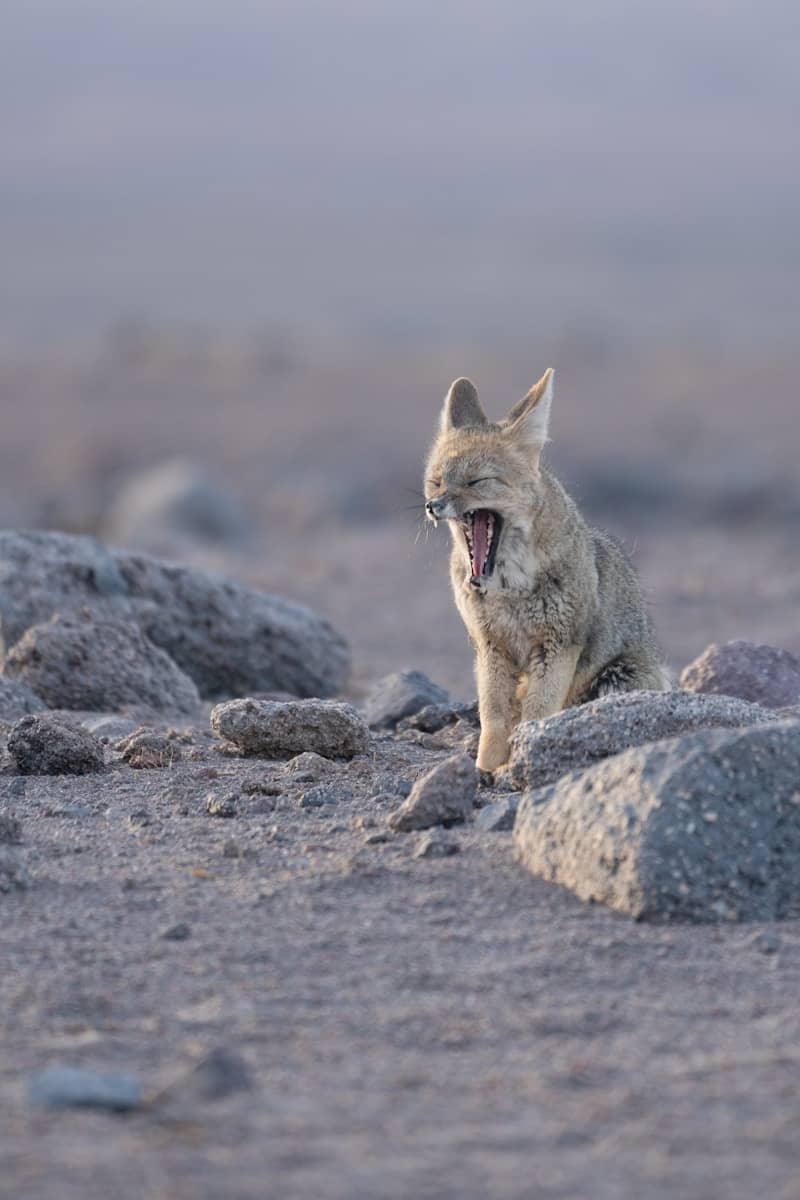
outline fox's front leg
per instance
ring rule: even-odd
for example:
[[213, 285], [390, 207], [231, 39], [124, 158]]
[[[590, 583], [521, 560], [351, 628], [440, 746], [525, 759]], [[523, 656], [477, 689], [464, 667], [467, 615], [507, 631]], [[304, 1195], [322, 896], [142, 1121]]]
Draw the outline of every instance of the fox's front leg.
[[521, 716], [522, 721], [539, 720], [561, 711], [564, 707], [573, 681], [578, 660], [580, 656], [580, 647], [570, 646], [547, 651], [541, 650], [529, 667], [527, 691], [522, 699]]
[[476, 765], [480, 771], [492, 772], [507, 761], [509, 750], [509, 737], [518, 714], [516, 694], [518, 678], [507, 659], [496, 651], [485, 646], [477, 649], [476, 672], [481, 730]]

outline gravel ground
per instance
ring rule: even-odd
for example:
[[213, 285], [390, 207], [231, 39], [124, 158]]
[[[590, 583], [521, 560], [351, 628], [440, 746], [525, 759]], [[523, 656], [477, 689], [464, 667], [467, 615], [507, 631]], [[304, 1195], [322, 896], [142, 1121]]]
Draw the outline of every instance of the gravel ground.
[[[0, 804], [20, 816], [31, 890], [0, 895], [0, 1008], [4, 1050], [0, 1064], [0, 1193], [35, 1200], [196, 1200], [200, 1198], [322, 1197], [338, 1200], [419, 1197], [670, 1197], [793, 1200], [799, 1193], [800, 925], [693, 927], [640, 926], [531, 877], [515, 862], [509, 833], [481, 833], [471, 824], [446, 831], [459, 853], [415, 859], [422, 834], [390, 834], [386, 821], [401, 799], [386, 792], [399, 778], [410, 782], [445, 753], [433, 739], [374, 738], [370, 752], [324, 776], [353, 793], [335, 805], [302, 808], [304, 783], [278, 763], [234, 756], [197, 730], [172, 769], [132, 770], [115, 757], [107, 775], [78, 778], [0, 780]], [[144, 1106], [128, 1114], [33, 1109], [25, 1093], [31, 1076], [56, 1064], [135, 1073], [145, 1092]], [[206, 1053], [219, 1047], [243, 1057], [253, 1086], [215, 1101], [194, 1099], [174, 1113], [154, 1096]], [[233, 819], [208, 815], [207, 796], [238, 793]]]

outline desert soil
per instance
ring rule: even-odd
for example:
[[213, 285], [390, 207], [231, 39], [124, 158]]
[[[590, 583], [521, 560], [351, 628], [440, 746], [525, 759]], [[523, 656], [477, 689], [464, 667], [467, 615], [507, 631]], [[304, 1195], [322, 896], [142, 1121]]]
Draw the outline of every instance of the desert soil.
[[[544, 1197], [671, 1197], [793, 1200], [800, 1192], [798, 1125], [800, 925], [689, 927], [639, 926], [529, 876], [515, 861], [510, 835], [457, 826], [441, 836], [458, 850], [444, 857], [414, 857], [425, 834], [390, 834], [386, 821], [400, 797], [374, 796], [395, 779], [412, 780], [448, 751], [381, 734], [368, 754], [333, 769], [330, 780], [351, 787], [353, 798], [310, 810], [300, 805], [304, 788], [282, 764], [231, 755], [198, 726], [181, 743], [185, 758], [168, 769], [132, 770], [111, 753], [112, 768], [102, 776], [0, 782], [4, 806], [21, 816], [32, 887], [0, 896], [2, 961], [0, 989], [4, 1052], [0, 1068], [0, 1192], [33, 1200], [249, 1198]], [[56, 1063], [137, 1074], [145, 1090], [144, 1106], [128, 1114], [32, 1108], [25, 1091], [32, 1075]], [[175, 1112], [153, 1097], [216, 1046], [243, 1057], [253, 1086], [215, 1101], [195, 1099]], [[206, 798], [239, 792], [235, 818], [209, 816]], [[183, 941], [163, 936], [182, 922], [190, 928]]]

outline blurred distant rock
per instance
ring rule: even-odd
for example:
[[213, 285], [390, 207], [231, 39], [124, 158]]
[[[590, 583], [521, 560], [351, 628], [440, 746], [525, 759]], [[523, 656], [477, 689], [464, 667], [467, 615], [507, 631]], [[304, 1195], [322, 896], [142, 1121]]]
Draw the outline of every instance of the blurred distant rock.
[[712, 644], [696, 659], [685, 667], [680, 678], [680, 686], [687, 691], [718, 694], [736, 697], [770, 708], [778, 709], [800, 704], [800, 660], [788, 651], [771, 646], [739, 639], [719, 644]]
[[245, 550], [254, 543], [255, 528], [238, 497], [223, 483], [214, 478], [198, 465], [183, 459], [171, 459], [149, 470], [133, 475], [120, 488], [103, 522], [103, 534], [110, 541], [127, 547], [144, 549], [154, 553], [175, 554], [185, 547], [217, 546], [232, 550]]
[[87, 607], [98, 618], [134, 621], [149, 640], [167, 654], [195, 683], [201, 696], [218, 699], [279, 690], [300, 697], [327, 697], [339, 691], [347, 678], [350, 657], [347, 643], [328, 623], [306, 607], [248, 588], [216, 572], [158, 560], [145, 555], [111, 551], [94, 539], [57, 533], [0, 531], [0, 652], [5, 653], [33, 626], [46, 621], [56, 613], [65, 615]]
[[44, 711], [47, 706], [29, 688], [14, 680], [0, 677], [0, 720], [7, 721], [15, 721], [24, 715]]
[[393, 728], [403, 719], [431, 705], [448, 703], [450, 698], [445, 690], [431, 680], [422, 671], [408, 670], [392, 674], [376, 682], [369, 693], [364, 704], [365, 719], [371, 728]]

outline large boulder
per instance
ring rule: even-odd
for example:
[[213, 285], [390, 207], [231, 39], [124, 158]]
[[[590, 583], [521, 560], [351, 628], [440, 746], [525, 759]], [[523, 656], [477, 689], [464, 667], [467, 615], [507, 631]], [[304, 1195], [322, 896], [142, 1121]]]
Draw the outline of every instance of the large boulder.
[[367, 750], [369, 740], [369, 731], [361, 716], [351, 705], [334, 701], [314, 700], [279, 702], [254, 699], [236, 699], [218, 705], [211, 711], [210, 720], [213, 731], [246, 753], [278, 759], [288, 759], [306, 751], [325, 757], [349, 759]]
[[697, 693], [718, 694], [737, 697], [774, 709], [800, 705], [800, 659], [786, 650], [743, 640], [734, 640], [719, 644], [713, 643], [697, 658], [685, 667], [680, 678], [680, 688]]
[[164, 651], [155, 646], [134, 622], [95, 617], [89, 608], [67, 616], [55, 615], [49, 622], [31, 627], [7, 653], [4, 669], [5, 675], [24, 683], [51, 708], [112, 712], [130, 705], [144, 705], [166, 712], [191, 714], [197, 710], [200, 700], [195, 684]]
[[307, 608], [251, 589], [214, 572], [160, 561], [149, 556], [112, 551], [91, 538], [44, 532], [0, 532], [0, 649], [12, 647], [30, 627], [86, 606], [105, 618], [133, 620], [154, 644], [164, 650], [194, 681], [202, 697], [217, 698], [266, 691], [283, 691], [300, 696], [329, 696], [342, 688], [349, 668], [348, 646], [329, 624]]
[[254, 540], [254, 528], [237, 496], [198, 465], [183, 459], [172, 459], [134, 475], [124, 483], [105, 517], [103, 531], [110, 541], [123, 546], [168, 555], [184, 548], [208, 545], [240, 550], [249, 548]]
[[549, 787], [527, 792], [521, 799], [514, 828], [514, 839], [521, 862], [536, 875], [566, 886], [584, 900], [600, 902], [635, 918], [657, 921], [769, 920], [800, 914], [800, 723], [786, 721], [740, 730], [711, 730], [632, 749], [584, 771], [567, 775]]
[[582, 769], [631, 747], [707, 728], [734, 728], [760, 724], [777, 719], [775, 714], [743, 701], [728, 697], [699, 695], [678, 691], [665, 692], [635, 691], [609, 695], [579, 706], [567, 709], [541, 721], [523, 723], [515, 730], [511, 740], [511, 755], [506, 777], [511, 786], [519, 790], [544, 786], [573, 770]]

